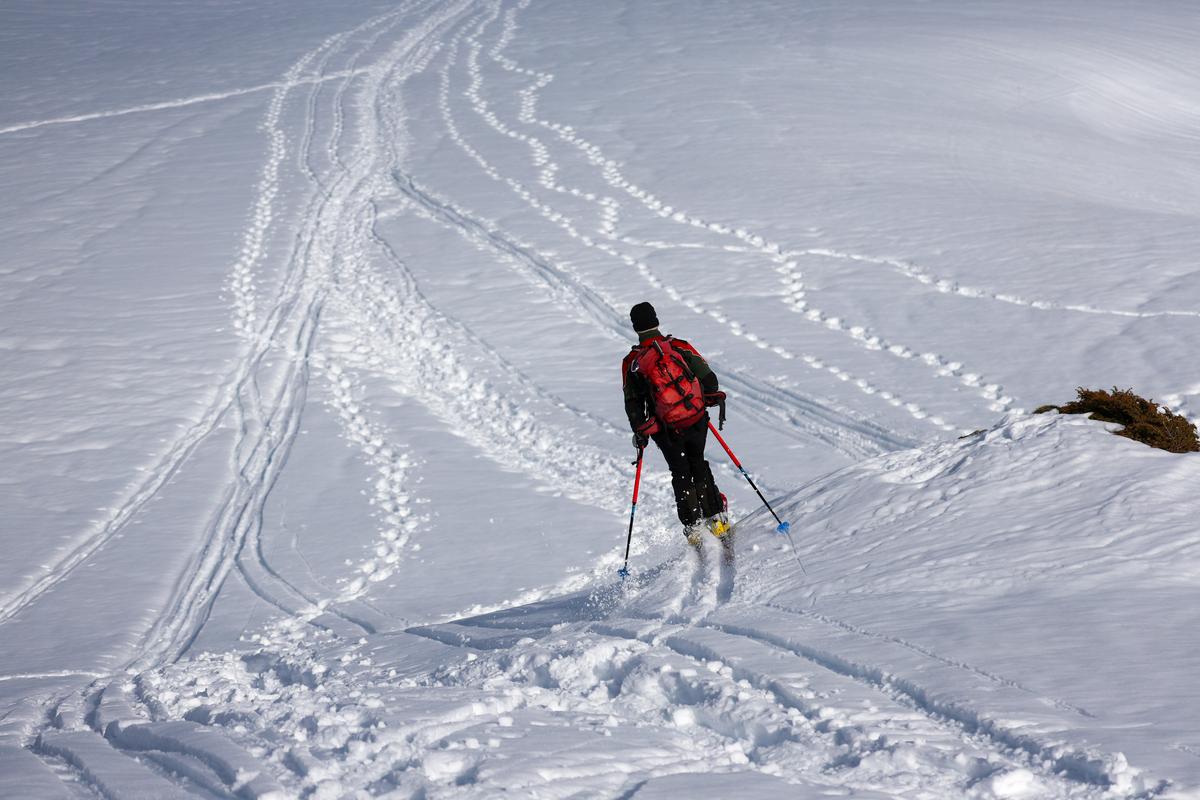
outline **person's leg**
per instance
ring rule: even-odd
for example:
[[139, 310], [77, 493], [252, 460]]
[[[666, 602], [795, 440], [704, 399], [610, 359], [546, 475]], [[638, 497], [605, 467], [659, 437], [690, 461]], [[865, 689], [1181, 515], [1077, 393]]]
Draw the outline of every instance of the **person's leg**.
[[722, 544], [722, 557], [725, 564], [732, 564], [734, 557], [734, 534], [731, 529], [724, 500], [715, 482], [710, 466], [704, 457], [708, 428], [707, 419], [685, 431], [683, 438], [687, 441], [685, 450], [689, 463], [690, 471], [693, 477], [695, 490], [708, 531], [719, 538]]
[[672, 484], [676, 500], [678, 517], [683, 525], [690, 526], [697, 524], [702, 519], [702, 505], [696, 491], [686, 445], [683, 438], [669, 431], [662, 430], [651, 437], [662, 452], [672, 476]]
[[710, 467], [704, 456], [708, 430], [707, 419], [684, 431], [682, 438], [690, 475], [691, 475], [702, 516], [706, 518], [711, 517], [724, 511], [724, 504]]

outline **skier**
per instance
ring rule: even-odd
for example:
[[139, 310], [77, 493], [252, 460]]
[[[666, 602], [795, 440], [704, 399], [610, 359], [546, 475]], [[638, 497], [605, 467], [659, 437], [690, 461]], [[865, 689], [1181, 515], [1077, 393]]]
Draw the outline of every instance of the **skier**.
[[702, 533], [706, 529], [721, 540], [728, 550], [732, 545], [726, 498], [718, 489], [704, 455], [709, 423], [708, 406], [724, 406], [725, 395], [719, 388], [717, 377], [695, 348], [688, 342], [661, 334], [655, 309], [649, 302], [642, 302], [631, 308], [630, 319], [640, 341], [622, 361], [622, 379], [626, 412], [633, 431], [633, 444], [641, 451], [652, 438], [661, 450], [671, 472], [678, 516], [689, 544], [700, 551]]

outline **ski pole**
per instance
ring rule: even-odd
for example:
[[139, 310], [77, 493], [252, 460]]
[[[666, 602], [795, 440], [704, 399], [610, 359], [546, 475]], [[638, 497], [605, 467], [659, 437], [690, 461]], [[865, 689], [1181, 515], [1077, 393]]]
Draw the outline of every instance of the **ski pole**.
[[628, 563], [635, 515], [642, 471], [644, 447], [639, 447], [636, 465], [637, 466], [634, 486], [624, 563], [623, 567], [617, 572], [623, 580], [629, 576]]
[[753, 481], [751, 477], [710, 420], [707, 425], [711, 431], [735, 465], [743, 475], [775, 519], [778, 524], [777, 531], [783, 534], [790, 534], [790, 522], [783, 522]]

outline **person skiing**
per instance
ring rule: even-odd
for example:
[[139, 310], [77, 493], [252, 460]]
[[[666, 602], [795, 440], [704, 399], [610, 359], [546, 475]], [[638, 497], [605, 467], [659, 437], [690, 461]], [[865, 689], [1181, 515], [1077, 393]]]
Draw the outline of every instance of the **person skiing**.
[[704, 455], [709, 423], [708, 406], [724, 405], [725, 395], [719, 388], [717, 377], [697, 350], [689, 342], [661, 334], [655, 308], [646, 301], [632, 307], [629, 318], [640, 341], [622, 361], [622, 380], [625, 408], [633, 433], [633, 443], [641, 452], [652, 438], [661, 451], [670, 469], [678, 516], [689, 544], [698, 549], [701, 545], [701, 534], [706, 529], [730, 547], [731, 537], [726, 498], [719, 490]]

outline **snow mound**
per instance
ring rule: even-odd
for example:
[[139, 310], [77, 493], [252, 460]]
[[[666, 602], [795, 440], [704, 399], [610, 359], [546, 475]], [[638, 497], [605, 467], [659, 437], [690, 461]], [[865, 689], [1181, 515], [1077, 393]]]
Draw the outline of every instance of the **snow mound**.
[[1198, 562], [1188, 531], [1187, 492], [1200, 463], [1111, 436], [1096, 422], [1054, 415], [1016, 418], [961, 440], [883, 456], [828, 476], [784, 498], [779, 506], [794, 521], [795, 553], [764, 515], [751, 516], [738, 527], [739, 565], [731, 599], [721, 600], [717, 564], [677, 555], [629, 580], [497, 612], [362, 637], [351, 645], [294, 630], [257, 638], [253, 654], [196, 658], [136, 681], [159, 718], [180, 716], [221, 727], [292, 791], [326, 797], [363, 785], [484, 797], [502, 790], [541, 797], [697, 794], [716, 797], [730, 789], [763, 798], [802, 789], [812, 796], [1026, 798], [1125, 798], [1156, 792], [1182, 798], [1200, 779], [1187, 731], [1200, 706], [1177, 627], [1196, 621], [1187, 597]]
[[[742, 583], [736, 596], [760, 608], [797, 614], [829, 631], [830, 637], [795, 637], [834, 668], [889, 686], [915, 704], [1054, 763], [1059, 771], [1124, 790], [1141, 784], [1139, 770], [1196, 784], [1200, 778], [1191, 722], [1200, 710], [1200, 693], [1193, 683], [1194, 653], [1186, 635], [1200, 621], [1193, 590], [1200, 575], [1200, 543], [1194, 533], [1192, 490], [1200, 476], [1200, 458], [1170, 454], [1110, 435], [1109, 426], [1077, 417], [1016, 416], [959, 441], [884, 455], [825, 478], [789, 496], [782, 504], [810, 579], [797, 577], [791, 551], [764, 557], [753, 585]], [[1018, 796], [1022, 778], [998, 776], [987, 780], [995, 796]]]

